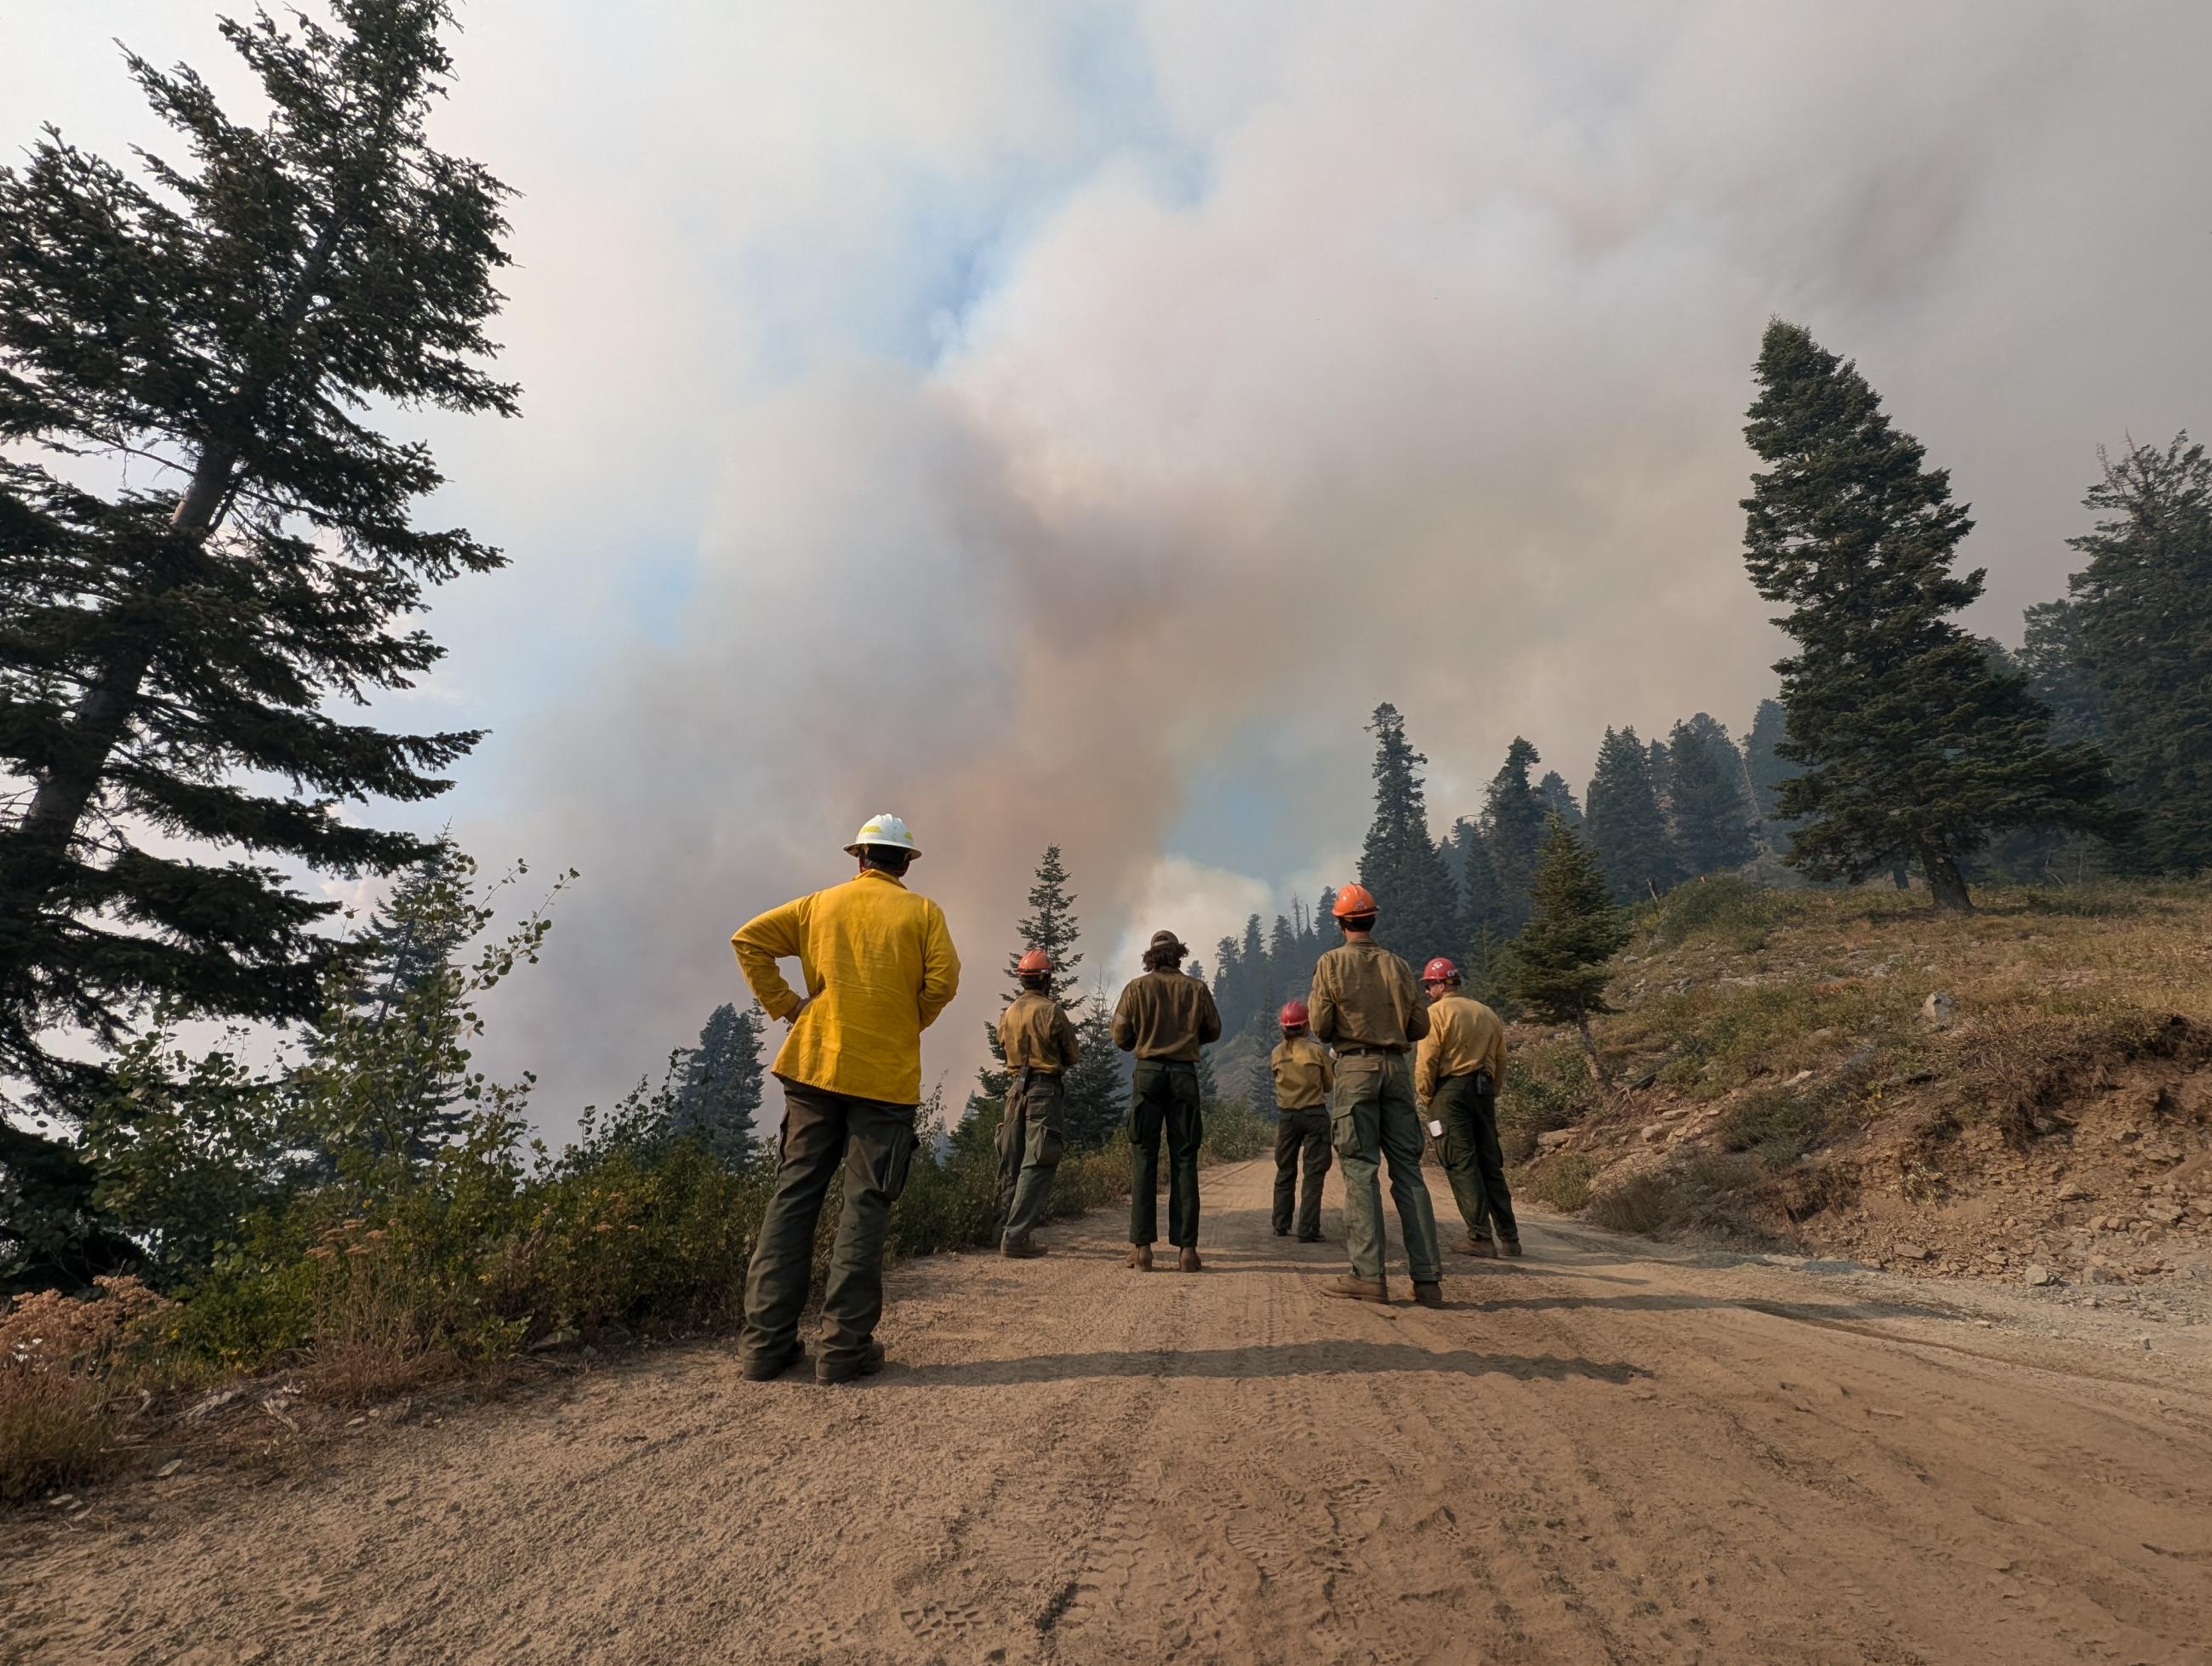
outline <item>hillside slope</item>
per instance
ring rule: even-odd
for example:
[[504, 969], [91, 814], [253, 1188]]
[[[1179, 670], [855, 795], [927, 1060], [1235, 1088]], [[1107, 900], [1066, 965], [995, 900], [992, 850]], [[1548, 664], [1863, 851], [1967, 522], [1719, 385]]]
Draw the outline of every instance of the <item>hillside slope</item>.
[[1622, 958], [1598, 1039], [1622, 1086], [1597, 1093], [1567, 1037], [1522, 1030], [1502, 1111], [1524, 1188], [1558, 1207], [1588, 1209], [1595, 1223], [1655, 1235], [1758, 1243], [1924, 1274], [2008, 1278], [2045, 1286], [2153, 1285], [2190, 1304], [2212, 1295], [2212, 893], [2202, 885], [1992, 892], [1971, 918], [1936, 917], [1917, 897], [1880, 891], [1779, 892], [1722, 880], [1685, 888], [1649, 913]]

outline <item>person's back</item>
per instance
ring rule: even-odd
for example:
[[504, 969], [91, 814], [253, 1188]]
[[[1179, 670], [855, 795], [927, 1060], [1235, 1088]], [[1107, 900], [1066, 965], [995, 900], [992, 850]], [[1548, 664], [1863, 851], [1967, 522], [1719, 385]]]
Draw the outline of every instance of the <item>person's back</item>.
[[[817, 1376], [837, 1383], [880, 1369], [884, 1353], [872, 1337], [882, 1308], [882, 1256], [891, 1206], [903, 1189], [915, 1150], [921, 1079], [920, 1036], [956, 994], [960, 969], [939, 908], [903, 887], [902, 876], [918, 852], [902, 820], [885, 814], [871, 819], [846, 848], [860, 864], [855, 878], [767, 911], [741, 927], [732, 940], [744, 976], [764, 1011], [792, 1026], [772, 1068], [785, 1091], [777, 1179], [748, 1267], [740, 1363], [747, 1378], [765, 1381], [805, 1359], [797, 1329], [807, 1291], [816, 1225], [830, 1184], [841, 1169], [848, 1177], [823, 1307], [823, 1341]], [[776, 963], [798, 958], [806, 994], [793, 991]]]
[[1427, 1033], [1428, 1021], [1410, 965], [1399, 956], [1369, 939], [1347, 942], [1325, 952], [1317, 962], [1309, 1002], [1314, 1036], [1340, 1049], [1402, 1052]]
[[1024, 1259], [1045, 1253], [1033, 1235], [1042, 1217], [1054, 1173], [1065, 1149], [1065, 1072], [1073, 1067], [1079, 1055], [1078, 1039], [1064, 1009], [1050, 993], [1054, 968], [1048, 952], [1032, 948], [1020, 958], [1016, 969], [1023, 989], [1002, 1012], [997, 1034], [1009, 1075], [998, 1135], [999, 1177], [998, 1208], [1003, 1218], [1001, 1250], [1007, 1257]]
[[1438, 1133], [1444, 1167], [1468, 1233], [1454, 1248], [1459, 1253], [1484, 1257], [1522, 1255], [1519, 1234], [1497, 1130], [1495, 1105], [1507, 1058], [1504, 1025], [1488, 1006], [1460, 992], [1460, 971], [1449, 958], [1438, 957], [1423, 969], [1423, 986], [1430, 999], [1430, 1034], [1421, 1043], [1416, 1064], [1414, 1088], [1418, 1101]]
[[1322, 1287], [1322, 1294], [1375, 1302], [1387, 1302], [1379, 1170], [1386, 1162], [1417, 1302], [1442, 1306], [1441, 1261], [1431, 1203], [1420, 1170], [1422, 1134], [1406, 1050], [1428, 1033], [1429, 1020], [1407, 963], [1371, 939], [1377, 907], [1371, 893], [1356, 883], [1338, 891], [1332, 910], [1346, 941], [1319, 957], [1308, 1002], [1312, 1034], [1338, 1049], [1331, 1133], [1344, 1170], [1346, 1245], [1352, 1272]]
[[764, 957], [769, 974], [759, 974], [760, 961], [746, 965], [749, 976], [773, 975], [773, 958], [794, 954], [799, 958], [807, 996], [772, 1067], [781, 1079], [887, 1103], [918, 1103], [921, 1091], [921, 1032], [939, 1015], [951, 994], [945, 968], [951, 949], [941, 908], [888, 873], [872, 869], [749, 921], [734, 939], [743, 964], [750, 948]]
[[1171, 931], [1156, 932], [1145, 952], [1143, 973], [1123, 988], [1110, 1025], [1116, 1048], [1136, 1055], [1129, 1127], [1133, 1185], [1128, 1266], [1149, 1272], [1157, 1229], [1157, 1174], [1162, 1140], [1165, 1138], [1169, 1159], [1170, 1242], [1179, 1248], [1179, 1269], [1191, 1273], [1202, 1269], [1196, 1246], [1200, 1208], [1197, 1162], [1202, 1111], [1195, 1068], [1201, 1048], [1218, 1039], [1223, 1027], [1212, 996], [1202, 982], [1181, 971], [1186, 948]]
[[[1309, 1010], [1306, 1001], [1293, 1000], [1279, 1009], [1278, 1019], [1284, 1038], [1272, 1050], [1269, 1061], [1278, 1121], [1275, 1157], [1277, 1166], [1272, 1214], [1274, 1234], [1287, 1237], [1295, 1228], [1301, 1242], [1321, 1242], [1322, 1186], [1331, 1159], [1328, 1097], [1334, 1084], [1334, 1066], [1327, 1049], [1307, 1033]], [[1305, 1181], [1302, 1198], [1297, 1185], [1301, 1171]]]
[[1124, 988], [1113, 1021], [1115, 1045], [1140, 1059], [1196, 1063], [1201, 1047], [1218, 1040], [1222, 1030], [1218, 1011], [1206, 984], [1177, 969], [1149, 970]]

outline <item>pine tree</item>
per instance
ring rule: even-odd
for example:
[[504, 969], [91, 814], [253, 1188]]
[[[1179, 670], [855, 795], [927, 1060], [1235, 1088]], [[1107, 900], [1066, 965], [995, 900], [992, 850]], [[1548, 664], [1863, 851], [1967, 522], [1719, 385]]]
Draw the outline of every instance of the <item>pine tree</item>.
[[[490, 909], [474, 900], [475, 863], [443, 836], [426, 857], [399, 879], [387, 901], [372, 914], [356, 937], [345, 1015], [349, 1025], [372, 1031], [394, 1023], [422, 1024], [422, 1012], [441, 1010], [441, 1002], [411, 1000], [435, 980], [462, 981], [459, 952], [490, 920]], [[464, 1061], [425, 1051], [423, 1058], [438, 1060], [438, 1068], [396, 1077], [390, 1088], [392, 1126], [403, 1130], [398, 1148], [407, 1162], [419, 1166], [459, 1134], [467, 1116], [460, 1097]], [[336, 1041], [329, 1012], [309, 1031], [309, 1057], [326, 1057]]]
[[1760, 701], [1744, 745], [1745, 766], [1765, 842], [1777, 854], [1787, 856], [1795, 824], [1780, 814], [1778, 801], [1781, 785], [1795, 772], [1777, 750], [1786, 737], [1786, 712], [1780, 702], [1771, 698]]
[[[143, 179], [47, 134], [21, 167], [0, 173], [0, 771], [26, 785], [0, 815], [0, 1071], [64, 1118], [104, 1092], [105, 1066], [54, 1037], [72, 1031], [109, 1049], [151, 1004], [177, 1013], [285, 1022], [313, 1018], [337, 944], [314, 929], [337, 905], [298, 890], [290, 873], [390, 873], [424, 859], [431, 844], [334, 813], [341, 800], [429, 799], [477, 733], [396, 734], [332, 715], [331, 708], [416, 683], [441, 651], [408, 623], [432, 585], [503, 562], [463, 532], [417, 529], [410, 512], [442, 483], [427, 446], [386, 439], [362, 417], [395, 408], [514, 414], [515, 389], [485, 374], [507, 191], [480, 166], [432, 149], [424, 121], [451, 77], [443, 0], [332, 0], [333, 31], [303, 18], [220, 25], [268, 100], [266, 113], [235, 123], [199, 76], [126, 57], [131, 76], [192, 159], [179, 166], [142, 153]], [[0, 1119], [0, 1158], [33, 1209], [71, 1207], [83, 1180], [66, 1147]], [[131, 459], [120, 484], [94, 490], [72, 460], [58, 476], [34, 459], [38, 452]], [[265, 864], [198, 860], [205, 847], [242, 848]]]
[[1540, 1022], [1575, 1025], [1593, 1079], [1601, 1087], [1610, 1087], [1610, 1078], [1595, 1049], [1589, 1016], [1611, 1010], [1604, 1001], [1612, 958], [1628, 940], [1630, 927], [1608, 894], [1607, 879], [1588, 845], [1555, 817], [1548, 824], [1535, 878], [1533, 918], [1513, 945], [1503, 981], [1509, 994]]
[[700, 1034], [698, 1044], [684, 1056], [672, 1119], [675, 1133], [696, 1135], [726, 1167], [735, 1171], [750, 1164], [760, 1148], [754, 1118], [763, 1102], [763, 1077], [757, 1009], [750, 1007], [742, 1013], [727, 1002], [714, 1010]]
[[2142, 870], [2194, 873], [2212, 865], [2212, 460], [2184, 433], [2164, 448], [2137, 445], [2117, 460], [2100, 453], [2104, 476], [2083, 500], [2099, 518], [2093, 532], [2069, 542], [2090, 561], [2070, 581], [2081, 660], [2124, 782], [2127, 802], [2138, 818], [2123, 848], [2129, 864]]
[[1402, 717], [1387, 702], [1375, 709], [1368, 731], [1376, 736], [1375, 813], [1359, 861], [1359, 880], [1375, 897], [1380, 911], [1376, 939], [1419, 964], [1431, 956], [1455, 952], [1462, 940], [1456, 885], [1429, 835], [1421, 768], [1427, 761], [1406, 739]]
[[2106, 745], [2111, 739], [2098, 688], [2087, 668], [2087, 650], [2081, 636], [2080, 605], [2063, 599], [2032, 605], [2024, 611], [2024, 641], [2016, 660], [2033, 693], [2052, 712], [2052, 739], [2065, 742], [2087, 740]]
[[1947, 472], [1923, 467], [1924, 448], [1889, 424], [1875, 392], [1853, 366], [1820, 348], [1803, 328], [1776, 319], [1765, 331], [1746, 436], [1769, 469], [1754, 476], [1747, 508], [1747, 566], [1762, 597], [1789, 607], [1779, 621], [1798, 649], [1779, 664], [1788, 732], [1779, 753], [1802, 769], [1779, 791], [1780, 812], [1802, 819], [1789, 860], [1814, 877], [1860, 879], [1907, 855], [1920, 866], [1937, 909], [1963, 910], [1972, 907], [1960, 860], [2000, 828], [2043, 824], [2094, 825], [2109, 817], [2109, 776], [2094, 747], [2051, 744], [2048, 714], [2019, 676], [1993, 671], [1976, 642], [1951, 617], [1982, 593], [1984, 573], [1954, 571], [1957, 546], [1972, 526], [1965, 508], [1952, 503]]
[[1498, 882], [1507, 936], [1516, 934], [1529, 918], [1530, 896], [1538, 853], [1548, 813], [1528, 775], [1541, 758], [1532, 744], [1516, 735], [1504, 761], [1486, 789], [1482, 820], [1492, 865]]
[[1066, 1136], [1071, 1150], [1088, 1150], [1104, 1144], [1126, 1118], [1128, 1104], [1128, 1073], [1112, 1038], [1112, 1004], [1102, 982], [1096, 988], [1076, 1021], [1078, 1061], [1064, 1079]]
[[1618, 732], [1607, 728], [1589, 788], [1589, 817], [1585, 832], [1601, 866], [1612, 882], [1613, 898], [1625, 903], [1655, 897], [1680, 879], [1680, 864], [1652, 781], [1649, 754], [1632, 726]]
[[1547, 815], [1556, 814], [1571, 828], [1579, 830], [1584, 824], [1583, 812], [1577, 803], [1571, 787], [1558, 770], [1548, 770], [1537, 784], [1537, 795]]
[[1723, 728], [1704, 713], [1693, 720], [1677, 723], [1670, 733], [1668, 749], [1672, 769], [1675, 847], [1686, 874], [1693, 877], [1738, 867], [1751, 860], [1754, 847], [1750, 821], [1752, 807], [1745, 788], [1741, 757]]
[[[1064, 1006], [1079, 983], [1074, 972], [1083, 958], [1075, 950], [1080, 931], [1073, 909], [1076, 898], [1066, 889], [1070, 877], [1062, 862], [1060, 848], [1056, 843], [1048, 846], [1037, 865], [1027, 900], [1031, 912], [1015, 923], [1022, 947], [1008, 953], [1004, 973], [1011, 988], [1001, 992], [1001, 1013], [1023, 988], [1017, 967], [1024, 952], [1042, 949], [1050, 958], [1054, 968], [1048, 991]], [[1002, 1102], [1011, 1081], [995, 1020], [987, 1023], [987, 1047], [994, 1063], [979, 1069], [977, 1097]]]
[[1475, 821], [1463, 818], [1455, 824], [1453, 836], [1455, 865], [1459, 879], [1462, 920], [1471, 939], [1486, 933], [1502, 942], [1508, 933], [1508, 912], [1505, 897], [1490, 853], [1490, 846]]

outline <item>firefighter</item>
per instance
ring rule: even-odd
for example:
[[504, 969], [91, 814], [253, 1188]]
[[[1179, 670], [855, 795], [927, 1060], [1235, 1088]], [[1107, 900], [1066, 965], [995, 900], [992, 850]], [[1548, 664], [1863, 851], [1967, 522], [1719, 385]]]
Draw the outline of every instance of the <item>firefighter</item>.
[[1283, 1005], [1278, 1016], [1283, 1038], [1272, 1051], [1270, 1061], [1279, 1122], [1275, 1156], [1277, 1171], [1273, 1200], [1273, 1225], [1277, 1237], [1291, 1234], [1302, 1160], [1304, 1195], [1296, 1211], [1297, 1236], [1301, 1243], [1322, 1242], [1320, 1219], [1323, 1181], [1331, 1162], [1328, 1095], [1335, 1077], [1328, 1051], [1308, 1034], [1309, 1009], [1306, 1001], [1293, 1000]]
[[1428, 1022], [1411, 969], [1403, 959], [1372, 940], [1377, 904], [1365, 887], [1354, 883], [1337, 893], [1333, 912], [1345, 940], [1319, 958], [1309, 1002], [1312, 1034], [1337, 1052], [1331, 1135], [1344, 1167], [1346, 1237], [1352, 1272], [1321, 1286], [1325, 1296], [1387, 1303], [1378, 1168], [1387, 1162], [1417, 1303], [1441, 1308], [1441, 1256], [1432, 1206], [1420, 1169], [1423, 1139], [1407, 1052], [1427, 1033]]
[[1213, 999], [1203, 982], [1180, 970], [1188, 950], [1171, 931], [1155, 932], [1143, 957], [1143, 974], [1123, 988], [1111, 1023], [1115, 1047], [1136, 1055], [1129, 1126], [1133, 1179], [1128, 1267], [1152, 1271], [1152, 1247], [1157, 1237], [1157, 1184], [1162, 1134], [1167, 1143], [1170, 1186], [1169, 1241], [1179, 1250], [1178, 1270], [1189, 1273], [1203, 1268], [1196, 1246], [1199, 1220], [1198, 1152], [1201, 1133], [1201, 1111], [1196, 1067], [1200, 1048], [1220, 1038], [1221, 1023]]
[[1495, 1104], [1498, 1086], [1503, 1080], [1506, 1055], [1504, 1025], [1492, 1008], [1460, 992], [1462, 976], [1452, 961], [1440, 957], [1429, 961], [1421, 976], [1430, 1001], [1429, 1033], [1419, 1044], [1415, 1066], [1415, 1092], [1425, 1115], [1441, 1125], [1444, 1166], [1468, 1233], [1455, 1252], [1483, 1257], [1521, 1256], [1522, 1251], [1498, 1134]]
[[[745, 978], [763, 1010], [790, 1026], [772, 1067], [786, 1098], [776, 1181], [749, 1266], [739, 1363], [746, 1378], [766, 1381], [806, 1359], [797, 1329], [807, 1289], [817, 1223], [828, 1188], [842, 1164], [847, 1180], [823, 1304], [818, 1381], [838, 1383], [880, 1371], [884, 1355], [873, 1334], [883, 1308], [882, 1260], [891, 1207], [904, 1187], [917, 1141], [915, 1116], [921, 1096], [921, 1035], [956, 995], [960, 966], [940, 907], [904, 886], [903, 875], [920, 853], [903, 820], [887, 813], [871, 818], [845, 848], [859, 863], [854, 879], [769, 910], [739, 928], [732, 940]], [[805, 994], [789, 988], [775, 963], [798, 958]]]
[[1000, 1207], [1006, 1215], [1001, 1254], [1011, 1258], [1031, 1258], [1045, 1253], [1033, 1238], [1065, 1141], [1063, 1073], [1074, 1067], [1079, 1054], [1073, 1025], [1051, 991], [1053, 962], [1042, 949], [1030, 949], [1016, 964], [1022, 993], [1003, 1012], [997, 1033], [1010, 1078], [998, 1139]]

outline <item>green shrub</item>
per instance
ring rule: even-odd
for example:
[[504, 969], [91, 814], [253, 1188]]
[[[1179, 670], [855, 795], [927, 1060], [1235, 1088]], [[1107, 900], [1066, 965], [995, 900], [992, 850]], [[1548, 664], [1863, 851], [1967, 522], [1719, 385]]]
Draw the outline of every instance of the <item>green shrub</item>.
[[1710, 876], [1677, 886], [1659, 901], [1655, 931], [1660, 943], [1676, 946], [1695, 937], [1709, 938], [1736, 949], [1747, 950], [1762, 945], [1769, 932], [1782, 921], [1784, 905], [1775, 891], [1732, 876]]
[[1519, 1184], [1537, 1201], [1559, 1213], [1576, 1213], [1586, 1208], [1591, 1199], [1590, 1183], [1595, 1169], [1589, 1157], [1578, 1152], [1565, 1152], [1526, 1171]]
[[1273, 1151], [1276, 1140], [1276, 1122], [1273, 1117], [1261, 1115], [1241, 1100], [1215, 1101], [1206, 1105], [1200, 1162], [1240, 1162]]

